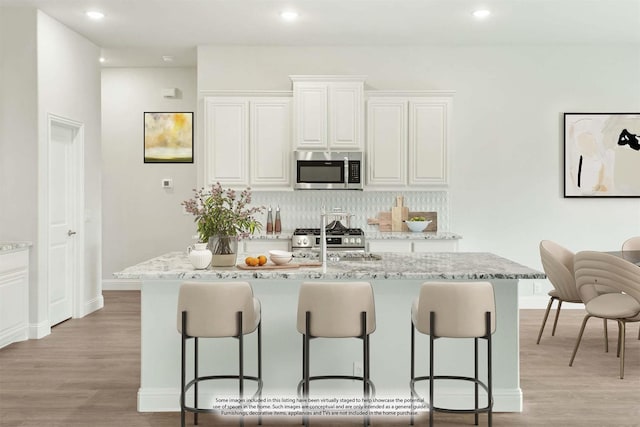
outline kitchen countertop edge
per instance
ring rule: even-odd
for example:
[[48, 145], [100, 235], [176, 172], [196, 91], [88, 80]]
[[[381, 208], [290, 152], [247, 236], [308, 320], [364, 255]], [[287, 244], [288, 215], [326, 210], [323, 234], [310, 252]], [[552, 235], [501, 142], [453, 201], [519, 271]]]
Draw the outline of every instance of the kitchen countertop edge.
[[29, 249], [33, 245], [32, 242], [26, 241], [20, 241], [16, 242], [0, 242], [0, 255], [3, 254], [20, 251], [22, 250]]
[[[546, 274], [490, 253], [469, 253], [453, 252], [431, 253], [380, 253], [382, 261], [343, 261], [329, 262], [326, 273], [319, 267], [304, 267], [289, 269], [267, 270], [241, 270], [236, 267], [196, 270], [192, 267], [185, 252], [171, 252], [127, 268], [113, 275], [118, 279], [154, 280], [225, 279], [240, 280], [263, 279], [291, 279], [295, 280], [314, 279], [326, 279], [349, 280], [357, 279], [384, 280], [480, 280], [503, 279], [546, 279]], [[243, 256], [239, 254], [237, 262], [242, 262]]]

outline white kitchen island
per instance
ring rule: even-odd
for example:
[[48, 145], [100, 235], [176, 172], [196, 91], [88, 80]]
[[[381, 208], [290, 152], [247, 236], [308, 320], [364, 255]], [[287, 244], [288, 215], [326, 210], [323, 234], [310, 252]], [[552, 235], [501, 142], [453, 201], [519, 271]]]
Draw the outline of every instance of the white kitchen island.
[[[114, 273], [116, 278], [141, 280], [141, 376], [138, 394], [138, 411], [179, 411], [180, 357], [180, 337], [176, 328], [178, 289], [183, 280], [249, 281], [262, 305], [263, 355], [263, 396], [296, 399], [296, 387], [301, 376], [302, 339], [296, 328], [297, 297], [300, 284], [309, 280], [370, 281], [374, 288], [377, 330], [371, 335], [371, 378], [375, 384], [377, 397], [405, 399], [409, 397], [410, 325], [410, 307], [424, 281], [446, 280], [457, 281], [490, 281], [494, 286], [497, 311], [497, 328], [493, 337], [494, 411], [521, 412], [523, 398], [519, 379], [518, 280], [546, 278], [543, 273], [489, 253], [378, 253], [383, 259], [375, 261], [329, 261], [326, 273], [320, 266], [281, 270], [241, 270], [235, 267], [194, 271], [184, 252], [172, 252]], [[361, 341], [356, 339], [328, 340], [312, 340], [311, 375], [334, 374], [350, 375], [361, 368]], [[436, 374], [473, 375], [473, 340], [448, 340], [444, 338], [436, 342], [437, 355]], [[237, 342], [233, 339], [202, 340], [200, 347], [200, 373], [237, 373]], [[473, 386], [438, 382], [438, 406], [472, 406]], [[311, 383], [311, 395], [336, 396], [361, 396], [361, 384], [353, 381]], [[427, 375], [428, 337], [417, 333], [416, 374]], [[245, 375], [256, 375], [256, 340], [254, 335], [245, 336]], [[219, 391], [201, 387], [200, 404], [205, 406], [208, 398], [212, 406]], [[480, 378], [484, 377], [484, 344], [480, 342]], [[223, 386], [223, 394], [233, 394], [237, 388], [230, 383]], [[247, 382], [244, 395], [250, 394], [254, 384]], [[427, 385], [417, 389], [426, 397]]]

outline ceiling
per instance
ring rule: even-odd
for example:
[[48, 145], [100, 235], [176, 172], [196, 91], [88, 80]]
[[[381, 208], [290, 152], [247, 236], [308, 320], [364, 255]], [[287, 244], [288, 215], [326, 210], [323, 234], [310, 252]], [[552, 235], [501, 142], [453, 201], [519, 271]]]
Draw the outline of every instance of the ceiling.
[[[0, 5], [36, 7], [84, 36], [102, 48], [106, 66], [173, 66], [196, 65], [196, 45], [428, 45], [583, 44], [640, 44], [640, 0], [0, 0]], [[285, 9], [295, 9], [300, 15], [295, 22], [283, 22], [278, 14]], [[106, 16], [101, 21], [92, 21], [85, 16], [85, 11], [99, 8]], [[493, 13], [487, 19], [477, 20], [472, 15], [473, 9], [487, 8]], [[174, 56], [174, 61], [169, 63], [162, 61], [165, 55]]]

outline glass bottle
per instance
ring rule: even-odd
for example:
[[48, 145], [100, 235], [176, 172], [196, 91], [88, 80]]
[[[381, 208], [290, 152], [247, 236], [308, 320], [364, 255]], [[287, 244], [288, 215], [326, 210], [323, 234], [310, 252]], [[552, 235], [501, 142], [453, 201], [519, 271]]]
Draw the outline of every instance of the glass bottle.
[[271, 206], [269, 206], [267, 216], [266, 231], [268, 234], [273, 233], [273, 227], [272, 210]]
[[278, 205], [276, 209], [275, 219], [275, 223], [274, 230], [276, 234], [282, 233], [281, 232], [281, 223], [280, 208]]

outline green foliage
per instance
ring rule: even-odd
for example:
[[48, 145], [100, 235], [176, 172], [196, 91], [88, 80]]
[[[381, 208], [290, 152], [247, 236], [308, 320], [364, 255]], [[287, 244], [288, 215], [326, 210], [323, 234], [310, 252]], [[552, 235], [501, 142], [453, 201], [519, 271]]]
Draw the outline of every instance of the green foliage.
[[203, 188], [199, 190], [194, 189], [194, 198], [181, 202], [185, 210], [195, 216], [200, 242], [207, 242], [210, 236], [235, 236], [244, 237], [262, 229], [262, 224], [254, 218], [255, 214], [264, 212], [265, 206], [253, 207], [247, 207], [251, 202], [251, 191], [248, 187], [238, 195], [234, 189], [223, 189], [220, 183], [216, 183], [207, 190]]

